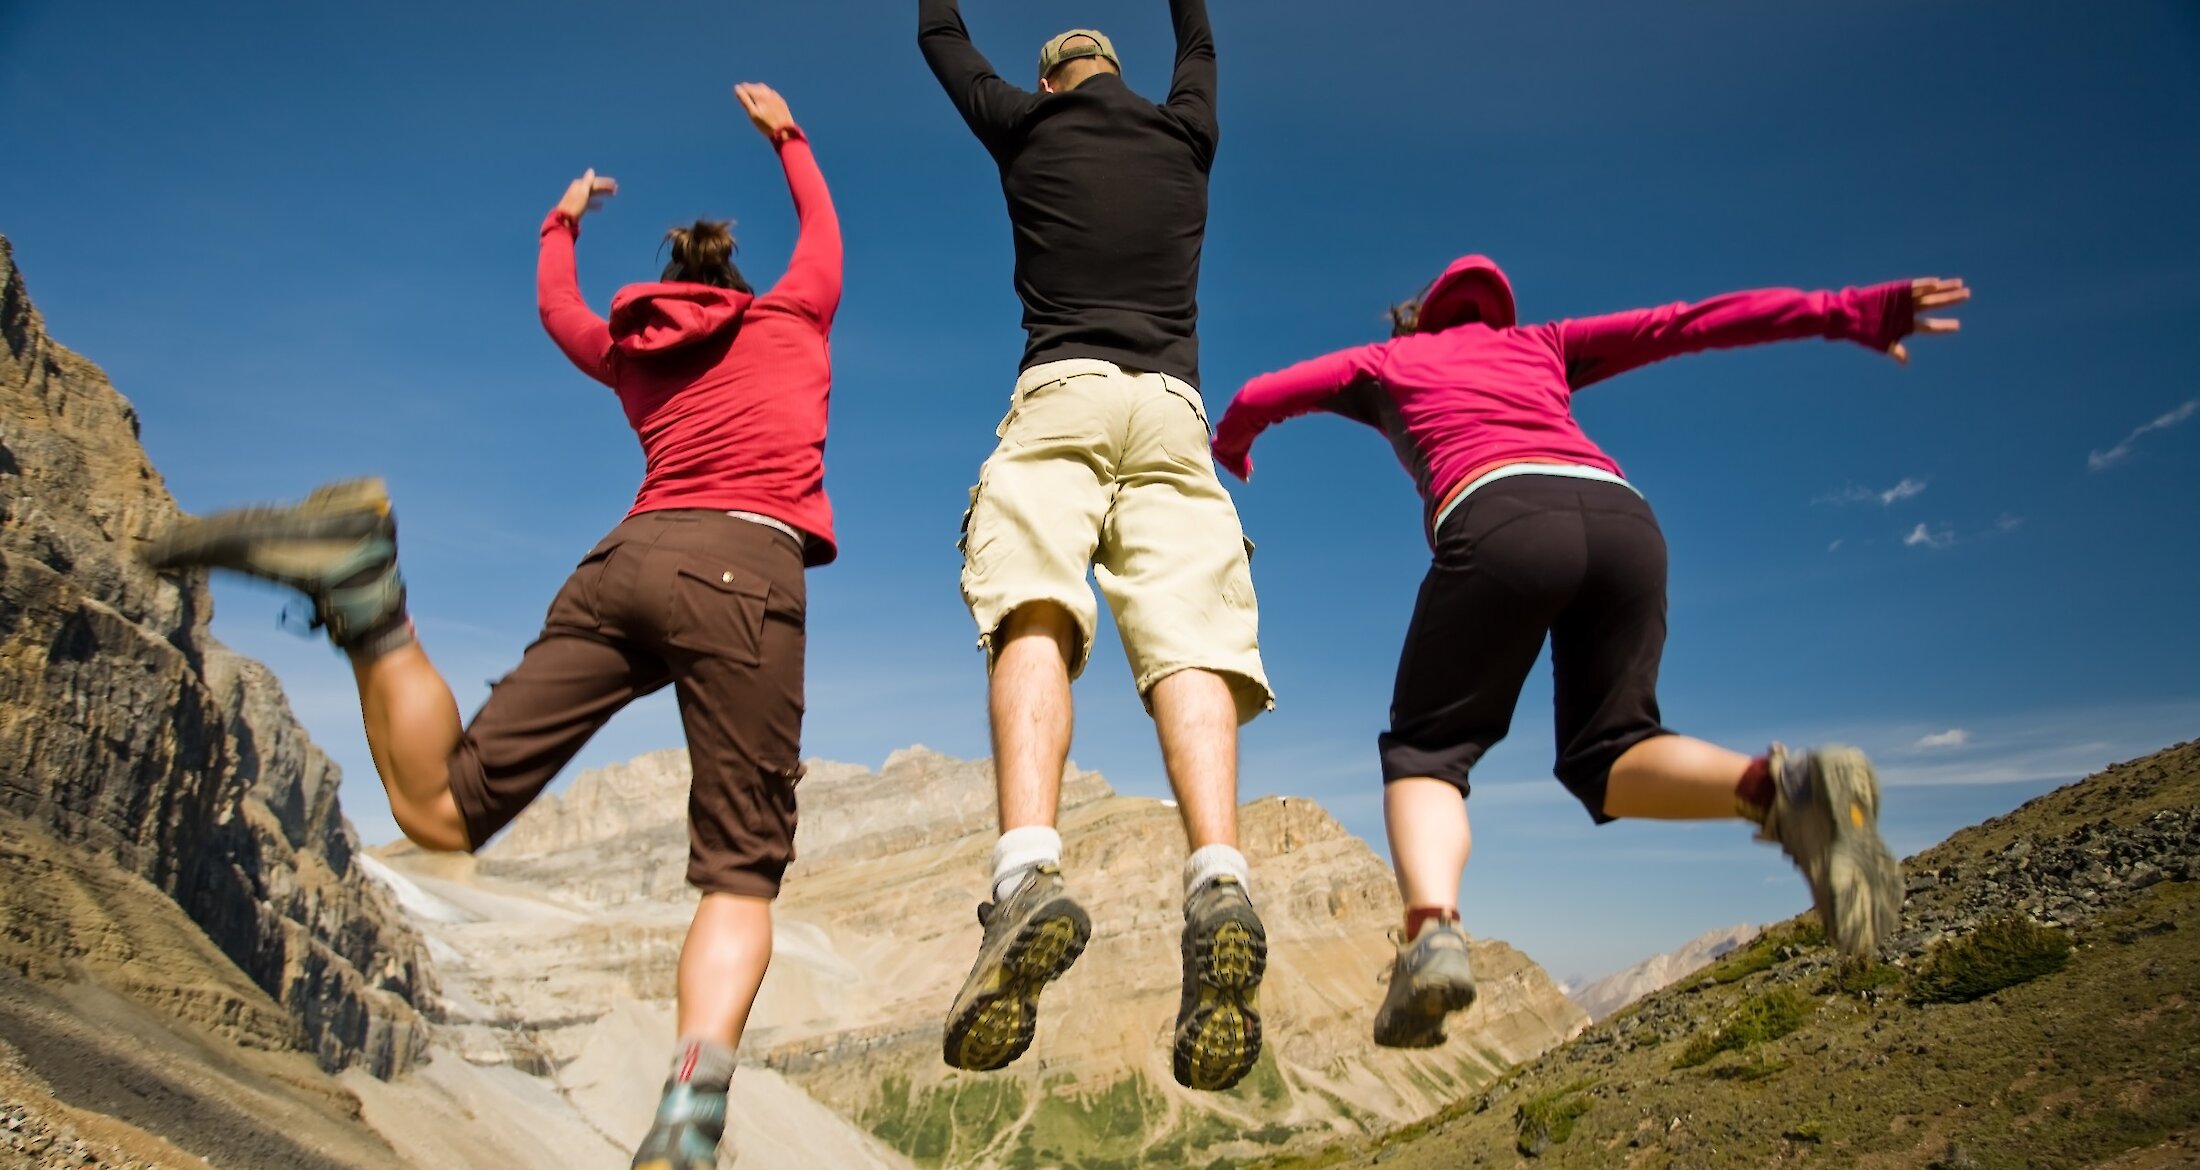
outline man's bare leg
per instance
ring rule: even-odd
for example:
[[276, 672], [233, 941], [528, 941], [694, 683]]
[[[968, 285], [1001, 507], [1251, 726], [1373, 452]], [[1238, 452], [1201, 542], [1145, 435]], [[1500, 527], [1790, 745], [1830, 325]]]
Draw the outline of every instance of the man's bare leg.
[[1150, 697], [1165, 766], [1192, 851], [1214, 845], [1238, 847], [1237, 817], [1237, 774], [1238, 717], [1235, 699], [1226, 680], [1215, 672], [1190, 668], [1164, 677], [1152, 687]]
[[1212, 671], [1189, 669], [1169, 674], [1154, 685], [1149, 695], [1166, 767], [1191, 850], [1185, 869], [1186, 921], [1181, 942], [1184, 984], [1173, 1044], [1173, 1073], [1180, 1084], [1204, 1091], [1220, 1091], [1235, 1085], [1255, 1064], [1263, 1043], [1257, 995], [1268, 955], [1264, 929], [1248, 897], [1249, 870], [1237, 843], [1237, 706], [1227, 680]]
[[1002, 835], [993, 852], [992, 901], [979, 911], [985, 934], [975, 964], [951, 1007], [944, 1034], [943, 1059], [952, 1067], [981, 1072], [1004, 1067], [1026, 1051], [1034, 1035], [1037, 999], [1046, 984], [1064, 973], [1082, 952], [1090, 936], [1090, 916], [1067, 895], [1060, 867], [1062, 840], [1054, 827], [1072, 730], [1069, 665], [1080, 634], [1073, 617], [1059, 605], [1040, 601], [1017, 608], [996, 630], [998, 649], [990, 683], [989, 702]]
[[1057, 816], [1061, 782], [1071, 743], [1074, 717], [1068, 667], [1080, 632], [1068, 611], [1051, 601], [1025, 604], [1005, 618], [995, 636], [1001, 642], [989, 686], [990, 727], [995, 760], [1000, 826], [1003, 832], [1030, 827], [1053, 828]]

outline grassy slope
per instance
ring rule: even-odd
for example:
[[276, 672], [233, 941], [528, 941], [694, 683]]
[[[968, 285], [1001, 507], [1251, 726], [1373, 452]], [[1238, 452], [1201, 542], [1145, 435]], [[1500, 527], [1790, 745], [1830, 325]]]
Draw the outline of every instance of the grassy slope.
[[[1689, 1168], [1820, 1166], [1987, 1170], [2022, 1167], [2169, 1166], [2200, 1160], [2200, 1078], [2192, 1075], [2200, 1022], [2200, 881], [2168, 881], [2119, 894], [2075, 931], [2076, 950], [2061, 969], [1969, 1003], [1924, 1005], [1913, 1002], [1916, 968], [1843, 969], [1825, 949], [1808, 919], [1784, 924], [1688, 985], [1658, 993], [1519, 1071], [1497, 1088], [1377, 1142], [1263, 1164], [1276, 1170], [1321, 1166], [1429, 1170], [1482, 1166]], [[2200, 808], [2200, 741], [2106, 771], [1955, 836], [1908, 862], [1911, 872], [1947, 875], [1911, 898], [1910, 911], [1953, 907], [1976, 895], [1986, 863], [2020, 840], [2050, 841], [2084, 825], [2130, 827], [2163, 810]], [[1747, 1018], [1775, 1035], [1686, 1068], [1683, 1054], [1702, 1055], [1705, 1033]], [[1526, 1158], [1517, 1145], [1524, 1115], [1567, 1135]], [[1780, 1001], [1802, 1010], [1783, 1022]]]

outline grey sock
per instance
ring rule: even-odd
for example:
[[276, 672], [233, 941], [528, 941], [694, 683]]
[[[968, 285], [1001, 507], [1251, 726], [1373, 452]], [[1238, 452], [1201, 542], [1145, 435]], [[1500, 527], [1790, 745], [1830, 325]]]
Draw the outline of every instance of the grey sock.
[[737, 1063], [735, 1049], [705, 1038], [689, 1037], [681, 1040], [674, 1056], [668, 1080], [672, 1084], [687, 1083], [698, 1091], [720, 1093], [727, 1092]]

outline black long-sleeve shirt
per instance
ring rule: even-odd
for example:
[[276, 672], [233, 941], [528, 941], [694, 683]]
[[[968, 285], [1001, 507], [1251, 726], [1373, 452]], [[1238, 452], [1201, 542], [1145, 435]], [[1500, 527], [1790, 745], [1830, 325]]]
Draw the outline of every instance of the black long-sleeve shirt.
[[1015, 286], [1023, 304], [1027, 343], [1021, 368], [1068, 358], [1097, 358], [1198, 383], [1197, 286], [1208, 211], [1208, 179], [1217, 143], [1215, 49], [1204, 0], [1170, 0], [1178, 52], [1169, 98], [1159, 106], [1135, 94], [1114, 74], [1099, 73], [1067, 93], [1030, 93], [1002, 79], [972, 43], [954, 0], [919, 0], [919, 42], [925, 58], [963, 117], [998, 164], [1015, 240]]

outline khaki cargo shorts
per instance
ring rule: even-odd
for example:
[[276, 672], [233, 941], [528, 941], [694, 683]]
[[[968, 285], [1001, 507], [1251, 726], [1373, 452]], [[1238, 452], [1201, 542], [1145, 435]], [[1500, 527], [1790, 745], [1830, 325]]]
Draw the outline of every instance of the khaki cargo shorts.
[[1062, 606], [1077, 622], [1081, 642], [1069, 669], [1076, 678], [1089, 658], [1097, 616], [1088, 570], [1111, 607], [1140, 696], [1149, 703], [1152, 686], [1174, 672], [1196, 668], [1218, 673], [1231, 685], [1241, 723], [1275, 705], [1259, 656], [1256, 603], [1249, 568], [1252, 547], [1212, 463], [1206, 414], [1198, 390], [1175, 377], [1126, 370], [1104, 360], [1074, 359], [1033, 366], [1019, 378], [1009, 412], [996, 431], [1002, 442], [984, 464], [962, 524], [962, 589], [992, 667], [999, 625], [1016, 609], [1041, 600]]

